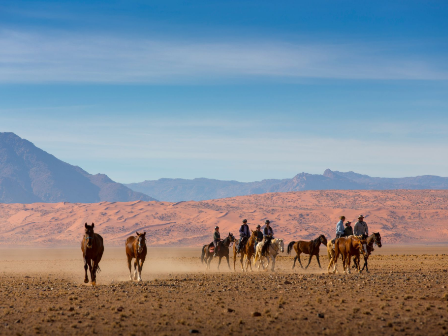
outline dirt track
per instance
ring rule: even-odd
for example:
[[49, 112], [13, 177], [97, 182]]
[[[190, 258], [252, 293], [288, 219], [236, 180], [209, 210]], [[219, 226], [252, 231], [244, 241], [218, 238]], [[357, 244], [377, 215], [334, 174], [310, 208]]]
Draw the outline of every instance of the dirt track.
[[[229, 272], [225, 264], [222, 273], [216, 272], [216, 263], [212, 263], [212, 272], [206, 273], [198, 258], [198, 251], [186, 249], [176, 255], [164, 249], [152, 250], [151, 257], [143, 269], [143, 283], [130, 283], [122, 250], [109, 250], [101, 264], [103, 272], [98, 275], [98, 286], [94, 288], [82, 284], [83, 272], [79, 250], [1, 250], [0, 301], [0, 335], [49, 334], [97, 334], [138, 335], [149, 334], [184, 335], [195, 329], [204, 335], [257, 334], [342, 334], [346, 335], [369, 334], [395, 334], [438, 335], [448, 333], [448, 264], [447, 247], [420, 247], [377, 248], [370, 260], [370, 274], [330, 275], [319, 269], [314, 261], [308, 271], [299, 270], [291, 271], [292, 257], [280, 257], [276, 273], [255, 271], [248, 274]], [[321, 257], [324, 268], [328, 265], [327, 258]], [[261, 316], [252, 316], [256, 312]]]

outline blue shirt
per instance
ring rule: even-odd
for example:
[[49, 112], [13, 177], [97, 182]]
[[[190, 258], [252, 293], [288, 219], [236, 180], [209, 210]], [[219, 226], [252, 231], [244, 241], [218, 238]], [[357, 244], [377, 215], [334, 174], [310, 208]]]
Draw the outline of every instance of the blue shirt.
[[344, 234], [344, 225], [342, 220], [341, 220], [337, 223], [336, 230], [336, 234]]

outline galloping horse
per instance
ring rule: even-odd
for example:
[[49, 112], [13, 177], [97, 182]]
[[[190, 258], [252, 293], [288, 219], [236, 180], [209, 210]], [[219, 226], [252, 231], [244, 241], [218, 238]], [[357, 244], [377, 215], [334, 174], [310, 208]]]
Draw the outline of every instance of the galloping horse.
[[308, 265], [304, 268], [307, 269], [310, 264], [313, 255], [316, 256], [317, 261], [320, 268], [321, 268], [319, 257], [319, 249], [321, 244], [327, 245], [327, 240], [324, 235], [320, 235], [320, 236], [313, 240], [309, 241], [296, 241], [298, 242], [293, 241], [288, 244], [287, 250], [287, 254], [291, 253], [293, 247], [296, 252], [296, 256], [294, 259], [294, 263], [291, 269], [294, 269], [297, 258], [302, 269], [303, 267], [300, 257], [301, 253], [309, 254], [309, 260]]
[[[145, 239], [146, 233], [145, 231], [142, 235], [136, 232], [137, 237], [131, 236], [127, 238], [125, 245], [129, 271], [130, 273], [130, 281], [135, 280], [142, 281], [141, 273], [143, 266], [147, 253], [146, 238]], [[131, 262], [133, 258], [135, 258], [134, 265], [134, 276], [132, 275], [131, 266]]]
[[[220, 266], [222, 257], [225, 257], [227, 261], [229, 269], [230, 269], [229, 257], [229, 247], [232, 242], [235, 242], [235, 238], [233, 234], [229, 233], [228, 237], [226, 237], [223, 241], [219, 243], [218, 258], [219, 256], [218, 271]], [[201, 262], [202, 263], [205, 261], [207, 269], [210, 269], [210, 263], [213, 258], [214, 253], [214, 249], [212, 252], [210, 249], [213, 245], [213, 243], [205, 245], [204, 245], [202, 249]]]
[[[368, 254], [364, 256], [364, 263], [363, 268], [359, 271], [362, 272], [366, 267], [366, 271], [369, 272], [368, 267], [368, 258], [373, 250], [374, 250], [373, 245], [375, 244], [380, 248], [382, 247], [381, 238], [380, 232], [376, 233], [375, 232], [366, 239], [367, 246], [367, 250]], [[359, 270], [360, 266], [360, 262], [359, 258], [354, 257], [354, 263], [357, 269]]]
[[353, 236], [347, 238], [343, 237], [336, 239], [335, 244], [335, 251], [334, 256], [331, 260], [328, 267], [328, 272], [332, 264], [334, 266], [333, 273], [337, 272], [336, 271], [336, 266], [339, 255], [343, 256], [342, 257], [343, 263], [343, 267], [345, 272], [350, 273], [350, 264], [352, 256], [358, 256], [362, 253], [365, 257], [368, 254], [365, 240], [361, 240]]
[[84, 262], [85, 276], [84, 283], [88, 283], [89, 281], [87, 273], [87, 268], [89, 268], [91, 279], [92, 286], [96, 285], [96, 271], [100, 272], [99, 263], [102, 257], [104, 251], [103, 238], [98, 234], [94, 233], [94, 223], [90, 226], [85, 222], [85, 233], [81, 242], [81, 248], [83, 255]]
[[[251, 258], [254, 253], [254, 248], [257, 235], [256, 231], [252, 231], [251, 235], [246, 244], [244, 248], [242, 248], [240, 252], [241, 256], [240, 259], [242, 270], [244, 273], [244, 269], [243, 260], [245, 256], [246, 258], [246, 273], [249, 266], [250, 266], [252, 272]], [[234, 254], [234, 271], [236, 271], [236, 259], [237, 253], [236, 251], [237, 247], [235, 243], [233, 248]]]
[[265, 270], [266, 269], [270, 262], [269, 257], [273, 258], [272, 259], [272, 264], [271, 271], [274, 271], [276, 258], [277, 256], [280, 252], [284, 252], [284, 243], [283, 239], [276, 239], [278, 238], [271, 240], [271, 244], [269, 245], [268, 250], [266, 254], [266, 257], [268, 261], [268, 263], [266, 266], [262, 265], [262, 249], [265, 242], [264, 238], [263, 241], [258, 244], [257, 243], [255, 255], [254, 264], [254, 266], [259, 258], [260, 261], [258, 268], [259, 270], [261, 264]]

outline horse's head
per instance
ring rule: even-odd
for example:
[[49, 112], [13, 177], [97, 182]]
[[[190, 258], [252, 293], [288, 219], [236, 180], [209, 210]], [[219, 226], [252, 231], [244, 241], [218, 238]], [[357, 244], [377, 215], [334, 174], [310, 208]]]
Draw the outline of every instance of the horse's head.
[[284, 243], [283, 239], [276, 239], [278, 243], [278, 245], [280, 249], [281, 252], [284, 252]]
[[231, 242], [235, 242], [235, 238], [233, 234], [231, 233], [229, 233], [228, 237], [230, 241]]
[[373, 233], [374, 237], [374, 242], [378, 247], [382, 247], [381, 238], [381, 236], [379, 232], [377, 233]]
[[324, 235], [320, 235], [319, 238], [320, 242], [324, 245], [327, 246], [327, 240], [325, 236]]
[[94, 223], [91, 224], [93, 225], [87, 225], [89, 224], [85, 223], [85, 236], [86, 244], [87, 248], [92, 248], [93, 241], [94, 237]]
[[142, 253], [144, 248], [145, 246], [146, 248], [146, 240], [145, 235], [146, 237], [146, 232], [145, 232], [141, 234], [137, 232], [136, 231], [137, 237], [137, 253]]

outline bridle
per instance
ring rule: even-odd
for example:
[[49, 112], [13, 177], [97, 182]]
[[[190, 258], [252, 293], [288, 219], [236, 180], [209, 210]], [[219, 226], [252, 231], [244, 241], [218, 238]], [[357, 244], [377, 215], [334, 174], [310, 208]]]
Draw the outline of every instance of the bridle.
[[[89, 236], [87, 232], [85, 234], [85, 239], [87, 247], [88, 248], [92, 248], [93, 244], [93, 239], [94, 237], [93, 236]], [[89, 247], [89, 242], [91, 242], [91, 243]], [[91, 239], [92, 241], [90, 241]]]

